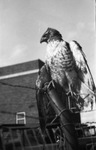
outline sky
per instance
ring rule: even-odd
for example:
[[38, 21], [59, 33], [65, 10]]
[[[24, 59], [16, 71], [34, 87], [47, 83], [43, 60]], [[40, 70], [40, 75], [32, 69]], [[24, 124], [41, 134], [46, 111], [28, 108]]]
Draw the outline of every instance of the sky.
[[64, 40], [69, 42], [73, 40], [76, 40], [82, 47], [83, 51], [84, 51], [95, 82], [96, 84], [96, 64], [95, 39], [96, 35], [95, 34], [95, 5], [94, 0], [0, 0], [0, 67], [6, 66], [38, 59], [45, 60], [46, 48], [46, 44], [40, 44], [40, 39], [42, 35], [48, 27], [51, 27], [56, 29], [60, 31], [63, 36]]

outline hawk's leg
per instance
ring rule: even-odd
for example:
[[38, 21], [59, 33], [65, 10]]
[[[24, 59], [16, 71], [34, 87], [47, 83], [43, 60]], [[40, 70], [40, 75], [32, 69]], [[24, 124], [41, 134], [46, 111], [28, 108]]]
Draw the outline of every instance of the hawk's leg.
[[72, 90], [71, 84], [69, 84], [69, 90], [66, 94], [69, 96], [73, 96], [72, 97], [74, 96], [74, 92]]

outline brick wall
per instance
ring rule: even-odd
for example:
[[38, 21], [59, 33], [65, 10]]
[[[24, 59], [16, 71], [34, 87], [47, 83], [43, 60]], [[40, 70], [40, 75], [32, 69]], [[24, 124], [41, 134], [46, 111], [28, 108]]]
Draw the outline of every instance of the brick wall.
[[[0, 80], [0, 124], [12, 124], [16, 123], [16, 113], [19, 112], [25, 112], [26, 114], [26, 118], [27, 124], [36, 123], [38, 123], [39, 122], [38, 117], [38, 112], [36, 103], [35, 90], [35, 84], [38, 73], [37, 71], [36, 73], [32, 73], [24, 75], [18, 75], [15, 77], [10, 77], [4, 78]], [[39, 60], [38, 60], [30, 62], [11, 66], [2, 68], [0, 69], [0, 73], [2, 77], [12, 74], [14, 75], [14, 73], [23, 72], [27, 70], [27, 71], [32, 69], [32, 70], [36, 69], [40, 69], [43, 64], [43, 62]]]

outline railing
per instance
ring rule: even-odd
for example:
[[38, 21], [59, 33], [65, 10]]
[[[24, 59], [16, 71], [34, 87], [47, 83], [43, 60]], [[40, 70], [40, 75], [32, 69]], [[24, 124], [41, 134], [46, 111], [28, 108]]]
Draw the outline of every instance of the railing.
[[[0, 130], [0, 150], [70, 150], [66, 148], [66, 138], [59, 125], [53, 124], [55, 125], [49, 126], [47, 127], [45, 133], [45, 137], [42, 133], [40, 127], [34, 127], [34, 128], [23, 125], [7, 126], [2, 126]], [[96, 127], [90, 125], [90, 126], [85, 125], [77, 124], [75, 130], [76, 128], [77, 136], [78, 136], [79, 150], [96, 150]]]
[[59, 126], [58, 126], [51, 128], [46, 129], [45, 136], [43, 136], [43, 135], [40, 128], [38, 127], [34, 128], [24, 127], [26, 126], [10, 127], [4, 126], [1, 128], [0, 135], [0, 150], [44, 150], [56, 150], [60, 149], [60, 150], [65, 147], [65, 143], [64, 136]]
[[95, 126], [90, 123], [91, 124], [87, 123], [89, 124], [77, 124], [75, 129], [77, 134], [79, 146], [80, 150], [96, 150], [96, 126]]

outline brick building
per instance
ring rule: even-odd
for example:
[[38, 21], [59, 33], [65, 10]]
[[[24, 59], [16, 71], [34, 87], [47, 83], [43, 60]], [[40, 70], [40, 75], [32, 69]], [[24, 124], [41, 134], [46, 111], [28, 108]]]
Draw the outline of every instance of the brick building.
[[[0, 124], [15, 124], [17, 120], [17, 123], [21, 123], [24, 122], [28, 124], [34, 123], [38, 123], [38, 113], [37, 109], [36, 100], [35, 93], [36, 95], [35, 84], [36, 80], [39, 70], [44, 63], [40, 60], [36, 60], [32, 61], [15, 65], [4, 67], [0, 68]], [[19, 120], [19, 116], [21, 119], [21, 116], [23, 120]]]

